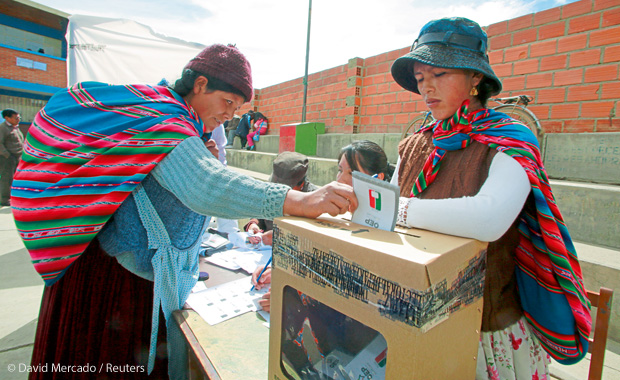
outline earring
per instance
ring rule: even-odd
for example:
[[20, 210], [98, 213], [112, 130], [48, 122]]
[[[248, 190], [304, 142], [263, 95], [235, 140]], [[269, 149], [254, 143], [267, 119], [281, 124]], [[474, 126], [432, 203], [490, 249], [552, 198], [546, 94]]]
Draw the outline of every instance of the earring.
[[470, 91], [470, 95], [473, 96], [477, 96], [478, 94], [479, 93], [477, 88], [476, 87], [472, 87], [472, 89]]

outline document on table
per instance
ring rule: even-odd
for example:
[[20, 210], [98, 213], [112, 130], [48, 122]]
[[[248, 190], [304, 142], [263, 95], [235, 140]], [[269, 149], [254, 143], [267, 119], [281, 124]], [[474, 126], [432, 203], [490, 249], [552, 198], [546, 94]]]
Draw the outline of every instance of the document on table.
[[398, 212], [399, 198], [400, 191], [398, 186], [360, 172], [354, 171], [352, 175], [353, 179], [352, 183], [354, 191], [358, 201], [358, 207], [353, 214], [351, 221], [363, 225], [388, 231], [393, 231], [395, 226]]
[[257, 312], [260, 308], [258, 302], [269, 289], [268, 287], [258, 290], [252, 290], [251, 276], [243, 278], [197, 292], [191, 293], [187, 300], [187, 304], [194, 310], [208, 323], [212, 325], [225, 321], [239, 315], [249, 312]]
[[258, 250], [252, 250], [237, 248], [218, 252], [211, 255], [205, 260], [211, 263], [225, 268], [231, 270], [235, 270], [242, 269], [248, 273], [252, 273], [258, 266], [265, 265], [271, 256], [272, 252], [271, 246], [266, 246], [262, 249]]

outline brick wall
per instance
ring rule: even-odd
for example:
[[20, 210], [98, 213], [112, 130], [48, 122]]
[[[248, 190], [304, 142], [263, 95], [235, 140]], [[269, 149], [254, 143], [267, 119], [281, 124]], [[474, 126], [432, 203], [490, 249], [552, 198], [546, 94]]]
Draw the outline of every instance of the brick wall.
[[[0, 77], [15, 80], [57, 87], [66, 87], [66, 82], [67, 74], [65, 61], [23, 51], [15, 50], [3, 47], [0, 47], [0, 66], [2, 69], [0, 72]], [[47, 64], [47, 70], [45, 71], [17, 66], [16, 61], [17, 57], [31, 60]]]
[[[534, 103], [529, 106], [539, 119], [545, 133], [572, 132], [599, 132], [620, 131], [619, 103], [620, 96], [620, 2], [616, 0], [584, 0], [487, 26], [490, 50], [489, 57], [494, 70], [502, 80], [504, 88], [500, 96], [526, 94], [534, 97]], [[410, 120], [426, 109], [418, 95], [405, 91], [393, 81], [390, 71], [392, 61], [410, 51], [408, 47], [364, 59], [354, 58], [344, 65], [310, 75], [308, 81], [307, 121], [324, 122], [328, 133], [371, 133], [400, 132]], [[270, 119], [270, 134], [278, 134], [279, 125], [300, 121], [303, 98], [303, 77], [256, 91], [259, 96], [251, 103], [253, 108], [262, 112]]]

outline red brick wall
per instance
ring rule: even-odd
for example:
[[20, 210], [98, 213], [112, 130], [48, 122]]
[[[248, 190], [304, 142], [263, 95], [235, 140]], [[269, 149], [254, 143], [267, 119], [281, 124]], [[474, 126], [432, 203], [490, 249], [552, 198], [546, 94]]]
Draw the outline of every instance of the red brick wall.
[[[15, 80], [57, 87], [66, 87], [67, 83], [67, 79], [66, 62], [63, 60], [55, 59], [36, 54], [32, 54], [27, 52], [0, 47], [0, 66], [3, 70], [0, 70], [0, 77]], [[21, 67], [16, 65], [16, 57], [27, 59], [47, 64], [47, 70], [45, 71]]]
[[[494, 70], [502, 80], [504, 88], [500, 96], [526, 94], [534, 97], [534, 103], [529, 106], [539, 119], [546, 133], [571, 132], [599, 132], [620, 131], [619, 103], [620, 97], [620, 4], [617, 0], [583, 0], [577, 2], [494, 24], [487, 27], [490, 49], [489, 57]], [[328, 133], [400, 132], [417, 113], [426, 110], [418, 95], [405, 91], [393, 81], [390, 71], [391, 64], [395, 59], [409, 51], [407, 47], [364, 59], [354, 58], [344, 65], [310, 75], [308, 82], [307, 121], [324, 122]], [[258, 96], [252, 104], [253, 108], [263, 112], [270, 120], [270, 134], [277, 134], [280, 125], [300, 121], [303, 96], [302, 77], [278, 85], [257, 90]]]

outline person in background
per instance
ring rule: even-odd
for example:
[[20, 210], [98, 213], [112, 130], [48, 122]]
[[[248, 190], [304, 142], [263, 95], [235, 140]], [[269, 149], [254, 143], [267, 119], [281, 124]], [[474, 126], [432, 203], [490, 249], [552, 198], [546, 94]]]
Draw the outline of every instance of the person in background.
[[338, 157], [338, 170], [337, 181], [345, 184], [352, 185], [352, 171], [358, 171], [372, 176], [376, 174], [378, 179], [390, 182], [394, 170], [394, 166], [390, 164], [384, 151], [378, 144], [368, 140], [361, 140], [353, 142], [342, 149]]
[[[244, 149], [247, 141], [247, 136], [250, 131], [252, 123], [254, 119], [254, 111], [250, 109], [247, 113], [242, 115], [237, 127], [235, 131], [235, 136], [239, 136], [241, 143], [241, 148]], [[232, 145], [232, 140], [228, 143]]]
[[213, 155], [218, 158], [221, 163], [226, 166], [227, 165], [226, 154], [226, 150], [225, 148], [227, 143], [227, 139], [225, 133], [224, 125], [222, 124], [213, 130], [208, 139], [215, 141], [215, 148], [210, 150]]
[[556, 205], [541, 158], [537, 139], [526, 126], [506, 115], [485, 107], [489, 97], [500, 93], [503, 85], [491, 68], [487, 54], [487, 35], [476, 22], [464, 18], [455, 17], [430, 21], [422, 29], [410, 52], [394, 61], [391, 71], [396, 82], [405, 89], [420, 95], [437, 121], [405, 139], [399, 145], [399, 158], [393, 180], [401, 188], [398, 224], [489, 242], [486, 257], [487, 264], [476, 379], [545, 379], [549, 377], [547, 350], [556, 360], [569, 364], [580, 360], [586, 353], [591, 320], [580, 268], [572, 241]]
[[262, 115], [261, 113], [257, 112], [254, 117], [255, 121], [252, 127], [252, 131], [247, 135], [247, 139], [248, 145], [247, 150], [255, 150], [255, 142], [259, 141], [260, 135], [266, 133], [268, 126], [268, 122], [267, 118]]
[[19, 128], [21, 117], [19, 113], [12, 109], [6, 109], [1, 112], [4, 120], [0, 125], [0, 206], [10, 206], [10, 195], [14, 172], [15, 172], [23, 149], [24, 137]]
[[224, 123], [224, 127], [226, 132], [227, 139], [227, 143], [226, 148], [231, 148], [233, 145], [236, 130], [239, 123], [241, 119], [241, 117], [235, 114], [232, 119]]
[[[296, 191], [285, 185], [258, 181], [227, 169], [210, 151], [216, 144], [206, 136], [231, 117], [253, 94], [251, 68], [245, 56], [234, 46], [215, 44], [206, 48], [188, 63], [173, 88], [143, 85], [112, 86], [94, 82], [78, 83], [54, 95], [33, 121], [15, 177], [11, 201], [17, 230], [45, 283], [32, 358], [33, 367], [50, 362], [74, 367], [92, 364], [133, 368], [130, 378], [188, 379], [187, 349], [181, 332], [171, 316], [174, 310], [182, 308], [198, 277], [198, 252], [202, 236], [211, 216], [229, 218], [253, 217], [272, 218], [286, 214], [313, 218], [325, 212], [335, 215], [357, 207], [357, 201], [351, 188], [335, 182], [310, 193]], [[89, 373], [31, 372], [30, 378], [87, 379], [93, 376]], [[120, 375], [107, 372], [99, 376], [107, 377]]]
[[[274, 159], [272, 171], [269, 181], [275, 183], [283, 184], [302, 192], [312, 192], [319, 188], [311, 183], [307, 176], [309, 161], [305, 155], [295, 152], [282, 152]], [[253, 218], [244, 226], [244, 230], [253, 234], [257, 238], [250, 241], [256, 244], [259, 237], [265, 245], [272, 245], [272, 237], [273, 221], [269, 219], [259, 219]]]

